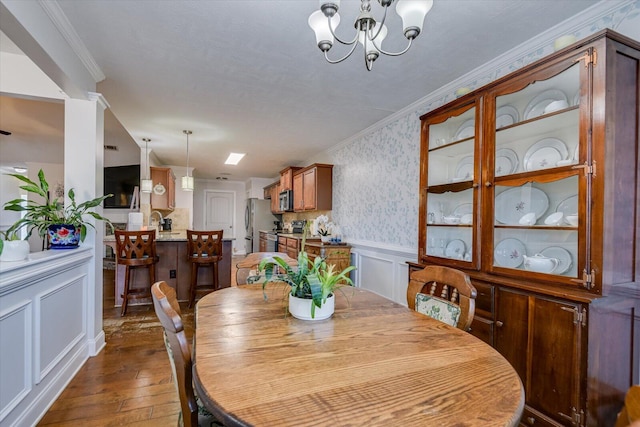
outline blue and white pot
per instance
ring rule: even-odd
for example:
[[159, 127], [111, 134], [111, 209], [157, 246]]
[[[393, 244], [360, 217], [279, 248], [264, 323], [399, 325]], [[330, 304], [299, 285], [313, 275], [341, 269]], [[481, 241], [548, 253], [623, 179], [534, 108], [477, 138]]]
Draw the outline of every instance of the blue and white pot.
[[80, 228], [70, 224], [53, 224], [48, 227], [47, 233], [49, 238], [50, 249], [72, 249], [78, 247], [80, 240]]

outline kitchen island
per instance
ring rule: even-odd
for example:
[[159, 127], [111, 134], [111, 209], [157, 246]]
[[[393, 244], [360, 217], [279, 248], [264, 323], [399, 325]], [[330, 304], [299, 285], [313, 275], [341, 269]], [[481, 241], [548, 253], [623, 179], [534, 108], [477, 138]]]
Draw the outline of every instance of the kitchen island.
[[[182, 301], [188, 301], [191, 272], [191, 264], [187, 258], [187, 242], [186, 231], [174, 231], [172, 232], [160, 232], [156, 239], [156, 249], [159, 261], [156, 265], [156, 281], [164, 281], [176, 290], [178, 299]], [[218, 265], [218, 272], [219, 288], [231, 287], [231, 270], [232, 244], [233, 238], [223, 238], [223, 245], [222, 258]], [[115, 286], [115, 306], [121, 306], [124, 286], [124, 279], [125, 267], [116, 263]], [[148, 274], [146, 270], [140, 269], [133, 269], [131, 274], [132, 286], [137, 287], [142, 286], [148, 282]], [[198, 274], [198, 283], [213, 283], [212, 268], [200, 268]], [[115, 250], [115, 236], [105, 236], [104, 244], [110, 246]], [[142, 304], [147, 300], [141, 299]], [[151, 303], [150, 297], [147, 303]]]

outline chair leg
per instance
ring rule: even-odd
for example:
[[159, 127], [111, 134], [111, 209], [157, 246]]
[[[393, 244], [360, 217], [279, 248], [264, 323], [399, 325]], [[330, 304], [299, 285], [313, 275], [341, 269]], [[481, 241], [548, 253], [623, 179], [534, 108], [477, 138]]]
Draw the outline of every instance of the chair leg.
[[190, 291], [189, 304], [189, 308], [192, 308], [195, 301], [196, 293], [197, 278], [198, 270], [198, 266], [196, 263], [192, 263], [191, 266], [191, 272]]
[[121, 308], [121, 317], [123, 317], [126, 313], [127, 309], [127, 305], [129, 297], [129, 289], [130, 273], [130, 269], [128, 265], [125, 268], [124, 288], [122, 296], [123, 300]]
[[219, 289], [218, 270], [218, 262], [214, 262], [212, 265], [213, 271], [213, 285], [214, 291]]

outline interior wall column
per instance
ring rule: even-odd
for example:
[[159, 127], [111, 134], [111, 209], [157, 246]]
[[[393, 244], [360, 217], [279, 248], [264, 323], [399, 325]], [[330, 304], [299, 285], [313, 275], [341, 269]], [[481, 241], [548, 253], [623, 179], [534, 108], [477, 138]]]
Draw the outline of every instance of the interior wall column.
[[[106, 101], [99, 93], [89, 93], [88, 100], [76, 99], [65, 99], [64, 158], [64, 175], [65, 197], [69, 189], [73, 187], [76, 197], [76, 201], [81, 202], [101, 196], [103, 192], [104, 142], [104, 110], [109, 107]], [[85, 241], [80, 245], [93, 247], [93, 261], [89, 265], [86, 301], [87, 305], [87, 320], [88, 350], [90, 357], [98, 354], [105, 344], [102, 319], [103, 311], [103, 279], [102, 275], [104, 223], [87, 217], [95, 227], [96, 231], [88, 230]], [[102, 205], [94, 210], [102, 215]]]

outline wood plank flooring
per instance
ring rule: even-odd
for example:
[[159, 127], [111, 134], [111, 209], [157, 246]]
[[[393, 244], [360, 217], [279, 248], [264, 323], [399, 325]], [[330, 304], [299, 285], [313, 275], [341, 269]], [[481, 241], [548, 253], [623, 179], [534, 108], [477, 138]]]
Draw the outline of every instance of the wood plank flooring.
[[[120, 317], [120, 308], [113, 308], [114, 281], [113, 270], [104, 270], [104, 328], [107, 344], [100, 354], [89, 359], [38, 424], [40, 426], [81, 426], [86, 427], [127, 426], [176, 426], [180, 410], [179, 401], [171, 373], [170, 363], [163, 341], [161, 326], [151, 305], [129, 307], [126, 317]], [[193, 312], [184, 302], [181, 306], [187, 336], [190, 342], [193, 333]]]

